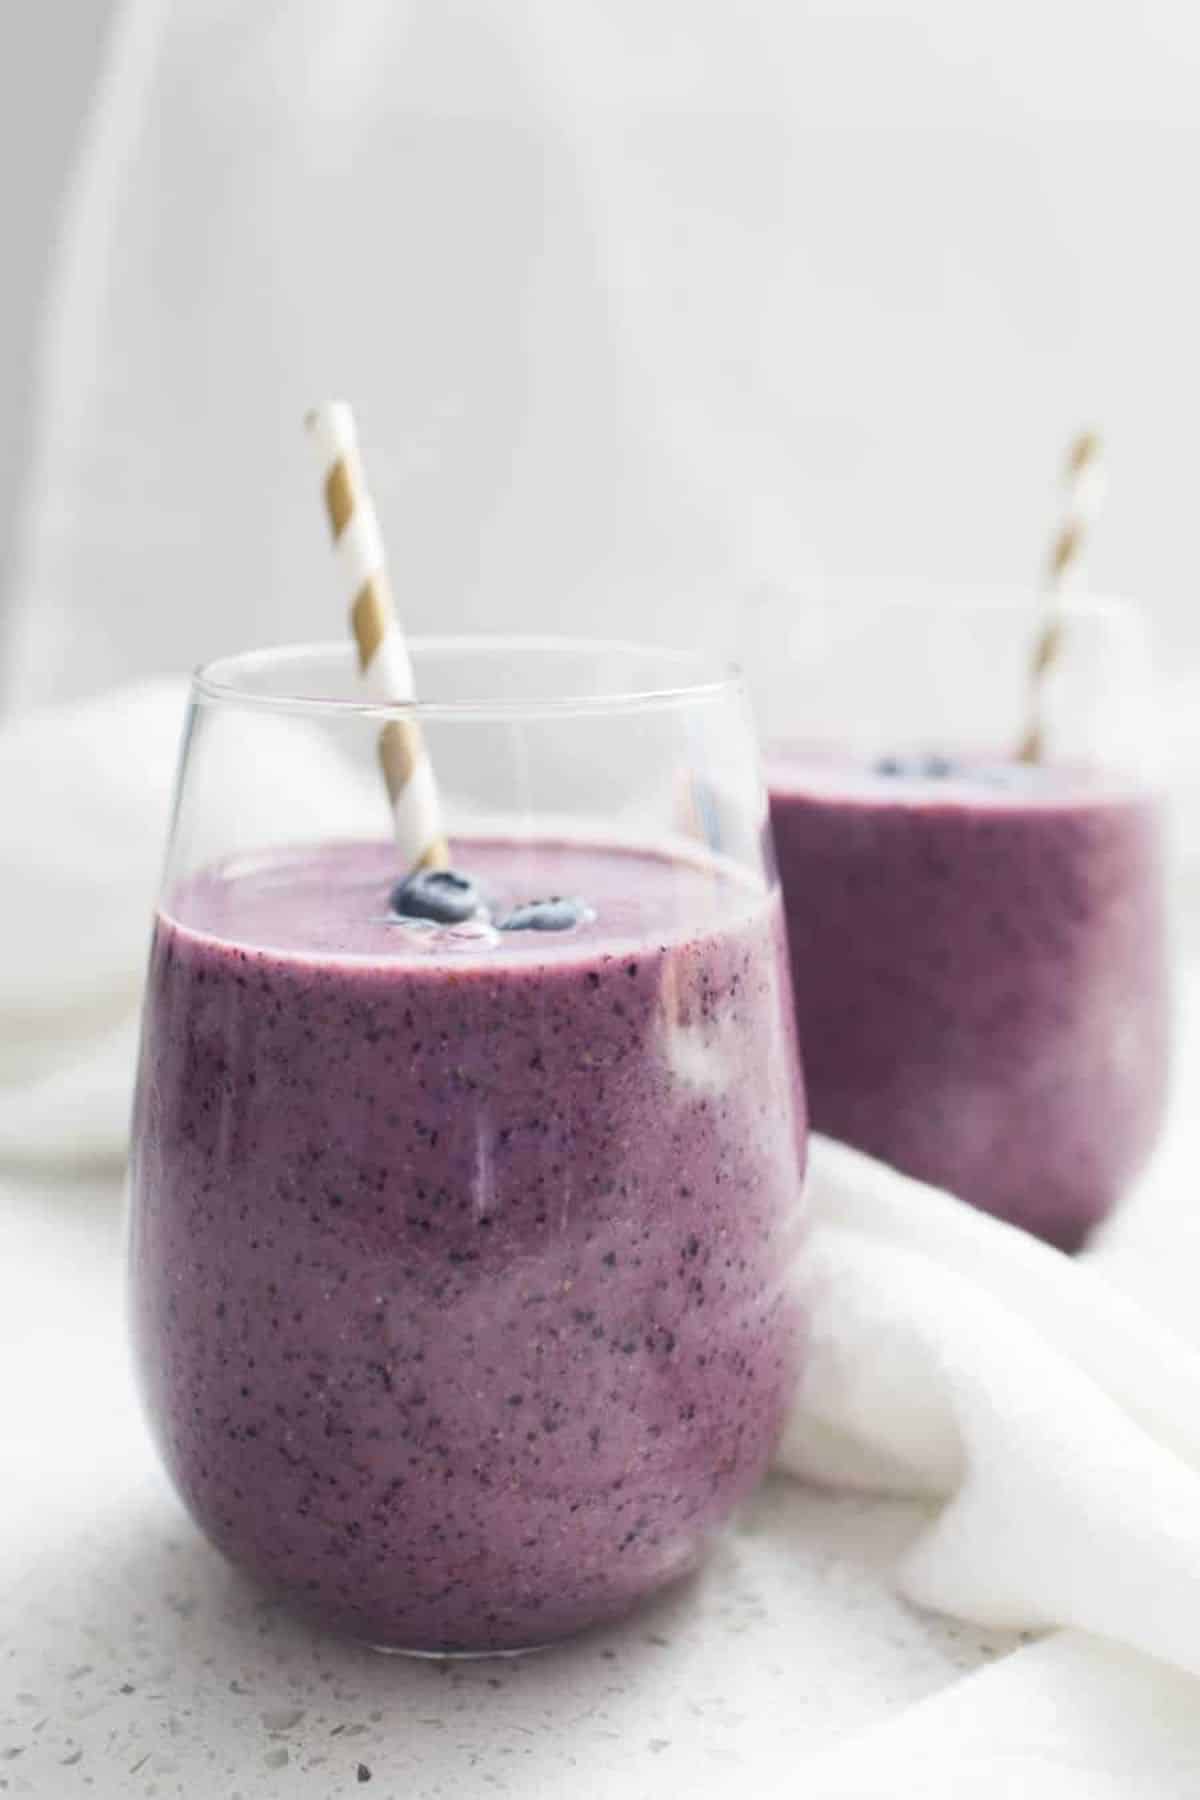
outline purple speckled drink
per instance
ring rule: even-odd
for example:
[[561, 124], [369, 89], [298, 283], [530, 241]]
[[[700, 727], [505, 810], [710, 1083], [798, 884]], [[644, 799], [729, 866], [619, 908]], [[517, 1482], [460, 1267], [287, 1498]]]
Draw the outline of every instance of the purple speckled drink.
[[149, 1410], [165, 1460], [198, 1523], [232, 1560], [338, 1629], [375, 1644], [436, 1652], [493, 1651], [542, 1643], [613, 1616], [695, 1564], [711, 1535], [764, 1472], [797, 1377], [803, 1326], [796, 1277], [804, 1135], [778, 895], [714, 863], [585, 845], [477, 841], [456, 844], [454, 862], [480, 880], [498, 908], [542, 894], [583, 894], [595, 914], [568, 932], [505, 932], [491, 941], [398, 925], [386, 912], [395, 859], [385, 846], [343, 845], [212, 868], [169, 891], [157, 926], [150, 973], [133, 1179], [133, 1314]]
[[803, 1061], [813, 1125], [1069, 1249], [1078, 1247], [1139, 1172], [1156, 1137], [1164, 1101], [1168, 1022], [1159, 811], [1147, 791], [1081, 770], [927, 762], [923, 773], [779, 750], [768, 761], [772, 822], [784, 891]]

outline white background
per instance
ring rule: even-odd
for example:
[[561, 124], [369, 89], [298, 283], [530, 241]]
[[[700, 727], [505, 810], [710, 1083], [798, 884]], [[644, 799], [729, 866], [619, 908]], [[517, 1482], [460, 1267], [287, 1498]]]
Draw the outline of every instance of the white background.
[[[317, 388], [346, 384], [358, 403], [412, 626], [595, 624], [669, 637], [708, 633], [734, 597], [761, 582], [815, 601], [883, 583], [1026, 582], [1037, 568], [1054, 511], [1053, 471], [1068, 434], [1094, 420], [1109, 440], [1112, 497], [1094, 539], [1094, 582], [1145, 602], [1175, 680], [1200, 665], [1200, 552], [1196, 522], [1200, 246], [1193, 222], [1200, 139], [1200, 14], [1183, 0], [983, 3], [753, 0], [742, 8], [626, 0], [418, 0], [226, 4], [224, 0], [138, 0], [142, 37], [161, 64], [140, 105], [127, 171], [102, 197], [110, 245], [79, 290], [66, 353], [51, 343], [50, 423], [78, 406], [91, 457], [67, 498], [113, 477], [94, 450], [107, 420], [120, 447], [116, 511], [38, 554], [19, 591], [40, 617], [74, 606], [27, 695], [77, 691], [131, 667], [165, 665], [333, 622], [320, 533], [296, 417]], [[6, 231], [0, 302], [0, 538], [17, 561], [9, 507], [30, 459], [27, 407], [52, 227], [98, 57], [108, 0], [46, 0], [0, 11], [0, 208]]]
[[26, 466], [34, 384], [32, 362], [41, 317], [63, 185], [76, 149], [80, 119], [97, 72], [102, 40], [112, 9], [110, 0], [38, 0], [37, 6], [0, 8], [0, 219], [3, 223], [3, 278], [0, 282], [0, 582], [9, 576], [15, 500]]

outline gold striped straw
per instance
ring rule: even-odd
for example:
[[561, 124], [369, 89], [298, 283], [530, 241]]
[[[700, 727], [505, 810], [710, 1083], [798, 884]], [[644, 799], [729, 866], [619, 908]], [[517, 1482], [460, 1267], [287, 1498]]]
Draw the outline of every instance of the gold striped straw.
[[1070, 446], [1063, 471], [1066, 505], [1063, 519], [1051, 543], [1043, 581], [1045, 616], [1035, 644], [1030, 671], [1029, 717], [1018, 753], [1019, 761], [1039, 763], [1044, 753], [1044, 682], [1061, 656], [1065, 626], [1063, 602], [1082, 575], [1086, 535], [1105, 497], [1100, 435], [1091, 430], [1081, 433]]
[[[365, 690], [370, 698], [383, 703], [415, 700], [415, 687], [410, 655], [396, 615], [377, 516], [365, 482], [351, 407], [343, 403], [329, 403], [308, 413], [306, 423], [320, 455], [324, 478], [324, 495], [337, 557], [342, 572]], [[411, 717], [388, 720], [380, 733], [379, 758], [393, 811], [398, 845], [407, 869], [447, 867], [449, 860], [434, 775], [419, 723]]]

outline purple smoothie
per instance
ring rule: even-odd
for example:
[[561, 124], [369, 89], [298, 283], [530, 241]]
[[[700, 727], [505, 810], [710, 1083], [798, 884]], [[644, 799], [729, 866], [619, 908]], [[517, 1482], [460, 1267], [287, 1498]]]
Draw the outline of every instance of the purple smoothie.
[[385, 846], [345, 845], [210, 870], [169, 894], [153, 943], [136, 1135], [132, 1260], [135, 1327], [152, 1424], [173, 1477], [199, 1524], [231, 1559], [338, 1629], [376, 1644], [450, 1653], [528, 1647], [613, 1616], [695, 1564], [711, 1535], [764, 1472], [798, 1376], [803, 1324], [796, 1279], [804, 1135], [779, 899], [712, 865], [590, 846], [468, 841], [454, 855], [503, 906], [556, 892], [586, 896], [596, 917], [565, 933], [511, 932], [485, 943], [387, 920], [394, 856]]
[[1086, 771], [967, 766], [928, 780], [781, 750], [768, 763], [772, 821], [784, 893], [803, 1063], [813, 1125], [1068, 1249], [1077, 1249], [1140, 1171], [1156, 1138], [1164, 1102], [1168, 1025], [1159, 810], [1149, 794]]

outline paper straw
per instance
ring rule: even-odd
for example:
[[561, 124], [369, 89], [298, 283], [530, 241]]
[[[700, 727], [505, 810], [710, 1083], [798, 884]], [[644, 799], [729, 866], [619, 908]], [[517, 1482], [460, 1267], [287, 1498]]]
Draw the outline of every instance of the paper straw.
[[1070, 447], [1064, 470], [1066, 505], [1064, 517], [1050, 547], [1044, 578], [1045, 618], [1036, 642], [1030, 670], [1029, 720], [1018, 753], [1020, 761], [1038, 763], [1044, 754], [1044, 679], [1053, 669], [1061, 653], [1064, 628], [1063, 602], [1082, 572], [1085, 539], [1104, 499], [1104, 476], [1101, 458], [1101, 442], [1097, 433], [1088, 430], [1077, 437]]
[[[395, 611], [378, 520], [365, 482], [351, 407], [332, 402], [309, 413], [306, 421], [322, 461], [325, 501], [348, 604], [365, 689], [369, 698], [386, 703], [416, 699], [411, 659]], [[380, 733], [379, 757], [394, 817], [398, 845], [407, 868], [442, 868], [450, 862], [434, 777], [419, 723], [412, 717], [389, 720]]]

